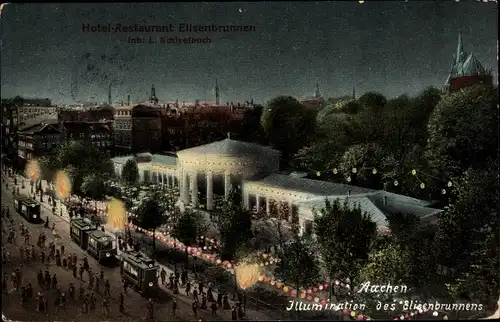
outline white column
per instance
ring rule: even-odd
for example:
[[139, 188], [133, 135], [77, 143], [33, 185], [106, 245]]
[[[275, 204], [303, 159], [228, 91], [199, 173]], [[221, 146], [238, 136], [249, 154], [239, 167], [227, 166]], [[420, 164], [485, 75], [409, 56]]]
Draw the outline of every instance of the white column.
[[167, 187], [170, 187], [170, 173], [165, 173], [164, 176], [164, 180]]
[[245, 189], [243, 189], [243, 199], [244, 209], [249, 210], [250, 206], [250, 199], [249, 201], [250, 196], [247, 190]]
[[304, 219], [302, 219], [299, 215], [299, 236], [303, 235], [305, 231], [305, 223]]
[[191, 174], [190, 172], [191, 186], [191, 201], [194, 207], [198, 206], [198, 187], [197, 172], [192, 172]]
[[257, 193], [255, 196], [256, 200], [256, 207], [257, 213], [260, 209], [260, 197]]
[[270, 213], [270, 200], [269, 196], [266, 196], [266, 214], [269, 215]]
[[189, 192], [188, 189], [188, 178], [187, 173], [185, 170], [181, 170], [180, 172], [181, 176], [181, 183], [180, 187], [181, 195], [181, 201], [186, 204], [188, 201]]
[[231, 187], [230, 176], [230, 172], [228, 171], [227, 170], [224, 174], [224, 188], [225, 198], [228, 198], [230, 191]]
[[291, 222], [293, 217], [293, 204], [290, 200], [288, 203], [289, 209], [289, 214], [288, 221]]
[[208, 210], [212, 210], [213, 208], [213, 176], [211, 171], [207, 171], [206, 174], [206, 193], [207, 193], [206, 197], [207, 201], [206, 208]]

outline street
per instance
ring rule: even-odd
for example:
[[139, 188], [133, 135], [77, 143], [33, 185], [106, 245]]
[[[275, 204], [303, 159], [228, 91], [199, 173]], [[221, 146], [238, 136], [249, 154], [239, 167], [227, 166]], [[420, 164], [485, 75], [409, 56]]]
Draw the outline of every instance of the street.
[[[37, 283], [37, 270], [49, 270], [51, 275], [55, 274], [62, 291], [68, 293], [69, 284], [72, 283], [77, 291], [81, 285], [86, 286], [88, 275], [84, 273], [83, 282], [73, 277], [69, 269], [50, 264], [43, 265], [39, 260], [26, 264], [22, 263], [20, 251], [18, 246], [23, 244], [24, 240], [18, 228], [21, 223], [27, 227], [31, 236], [30, 243], [36, 244], [35, 240], [43, 231], [47, 237], [46, 244], [54, 241], [57, 250], [61, 245], [65, 245], [65, 253], [75, 253], [80, 260], [87, 254], [70, 240], [68, 218], [65, 212], [62, 217], [49, 211], [48, 205], [44, 202], [41, 208], [41, 217], [44, 219], [48, 217], [51, 227], [54, 222], [57, 234], [53, 235], [50, 230], [43, 228], [43, 224], [34, 224], [28, 223], [18, 214], [13, 210], [11, 190], [13, 185], [12, 180], [8, 178], [9, 190], [5, 186], [5, 182], [2, 183], [2, 205], [10, 207], [10, 215], [15, 220], [12, 228], [16, 230], [16, 245], [6, 243], [7, 234], [2, 234], [4, 251], [10, 252], [11, 261], [3, 265], [4, 271], [9, 277], [16, 268], [20, 268], [22, 276], [22, 285], [32, 284], [35, 296], [41, 290]], [[101, 294], [97, 294], [96, 308], [95, 312], [87, 313], [82, 313], [82, 302], [69, 300], [64, 307], [54, 308], [56, 295], [53, 291], [44, 291], [48, 304], [48, 313], [36, 312], [36, 298], [21, 304], [21, 293], [12, 289], [10, 281], [7, 291], [2, 293], [3, 315], [12, 320], [67, 320], [69, 315], [71, 320], [103, 320], [107, 318], [103, 306], [103, 298]], [[128, 321], [147, 318], [147, 307], [148, 299], [130, 290], [124, 296], [125, 314], [119, 313], [119, 294], [123, 291], [119, 267], [109, 268], [100, 266], [92, 257], [87, 256], [92, 272], [97, 273], [103, 268], [105, 279], [110, 280], [111, 290], [111, 297], [109, 301], [109, 318], [117, 318]], [[154, 316], [163, 320], [231, 320], [231, 311], [218, 308], [216, 317], [212, 316], [211, 310], [198, 310], [196, 317], [192, 309], [192, 299], [184, 295], [176, 295], [162, 287], [163, 293], [155, 305]], [[177, 302], [177, 309], [176, 316], [172, 317], [172, 299], [175, 295]], [[24, 189], [20, 189], [20, 194], [29, 195], [29, 184], [25, 184]], [[35, 246], [36, 252], [40, 255], [40, 249]], [[8, 221], [4, 221], [4, 230]], [[170, 269], [166, 272], [170, 275]], [[184, 294], [182, 288], [180, 294]]]

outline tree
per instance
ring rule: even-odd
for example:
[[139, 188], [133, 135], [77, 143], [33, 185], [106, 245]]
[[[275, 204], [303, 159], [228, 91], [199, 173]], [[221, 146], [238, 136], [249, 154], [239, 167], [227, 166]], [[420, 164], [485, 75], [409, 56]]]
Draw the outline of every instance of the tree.
[[[437, 263], [450, 268], [454, 268], [455, 272], [450, 283], [454, 288], [458, 289], [457, 293], [466, 293], [468, 297], [487, 302], [498, 299], [499, 284], [498, 275], [498, 256], [499, 250], [498, 242], [500, 227], [498, 212], [498, 205], [500, 192], [497, 169], [497, 161], [491, 161], [482, 169], [469, 169], [461, 179], [455, 181], [453, 196], [449, 208], [439, 218], [436, 239]], [[481, 290], [474, 289], [479, 285], [489, 285]]]
[[385, 106], [387, 102], [387, 99], [381, 94], [377, 92], [367, 92], [358, 98], [358, 101], [361, 106], [364, 110], [370, 110], [373, 112], [381, 112]]
[[283, 158], [285, 160], [302, 147], [311, 137], [315, 130], [315, 112], [308, 109], [293, 97], [288, 96], [279, 96], [269, 101], [264, 108], [261, 117], [261, 124], [272, 146], [276, 148], [282, 152]]
[[[375, 189], [382, 189], [381, 180], [381, 176], [380, 172], [373, 173], [373, 169], [380, 171], [383, 158], [383, 151], [377, 143], [368, 143], [366, 144], [361, 144], [351, 145], [344, 153], [338, 165], [338, 170], [346, 177], [350, 177], [352, 181], [351, 184], [356, 185], [360, 185], [364, 187]], [[356, 173], [352, 172], [355, 167]]]
[[440, 170], [448, 172], [452, 175], [459, 174], [470, 167], [480, 168], [491, 158], [498, 158], [498, 88], [494, 88], [482, 86], [472, 86], [444, 97], [438, 104], [430, 117], [428, 125], [429, 137], [427, 147], [427, 156], [432, 166]]
[[153, 233], [153, 261], [155, 255], [156, 247], [156, 234], [155, 236], [156, 229], [165, 224], [167, 220], [167, 216], [165, 216], [165, 210], [155, 196], [151, 196], [145, 199], [140, 203], [138, 208], [136, 212], [137, 224], [140, 227], [147, 230], [151, 230]]
[[385, 248], [377, 251], [371, 255], [367, 263], [362, 268], [360, 272], [360, 281], [369, 281], [374, 284], [382, 284], [389, 283], [395, 285], [407, 284], [408, 265], [404, 264], [408, 259], [408, 255], [405, 249], [404, 249], [395, 243], [391, 243]]
[[274, 274], [286, 283], [289, 283], [293, 285], [297, 291], [302, 287], [307, 287], [317, 285], [320, 281], [320, 264], [316, 254], [316, 250], [312, 246], [310, 242], [303, 237], [295, 236], [291, 242], [285, 245], [283, 249], [278, 252], [278, 257], [280, 260]]
[[94, 174], [87, 174], [83, 179], [80, 189], [84, 195], [90, 198], [95, 199], [101, 199], [105, 195], [106, 189], [104, 180], [101, 176]]
[[225, 200], [223, 200], [221, 204], [216, 207], [213, 217], [219, 231], [221, 240], [221, 250], [220, 255], [222, 260], [234, 260], [239, 250], [243, 247], [247, 246], [253, 236], [251, 214], [250, 212], [242, 208], [237, 192], [233, 190]]
[[123, 181], [130, 185], [133, 185], [137, 183], [139, 178], [139, 171], [137, 163], [135, 159], [130, 159], [128, 160], [127, 160], [122, 170], [122, 172], [121, 176]]
[[40, 169], [40, 179], [42, 180], [46, 180], [51, 181], [53, 178], [57, 170], [57, 163], [58, 163], [55, 155], [53, 154], [49, 154], [47, 155], [42, 157], [38, 159], [38, 165]]
[[204, 223], [204, 219], [201, 213], [188, 209], [186, 209], [177, 222], [174, 226], [172, 233], [173, 236], [186, 246], [186, 265], [188, 265], [189, 257], [187, 247], [192, 247], [196, 245], [198, 240], [198, 237], [202, 235], [207, 231], [208, 227]]
[[322, 260], [331, 282], [338, 280], [344, 280], [348, 278], [353, 283], [364, 261], [368, 259], [370, 248], [376, 232], [376, 225], [372, 222], [367, 214], [362, 212], [358, 207], [354, 208], [350, 208], [347, 202], [342, 206], [337, 199], [333, 203], [326, 199], [324, 208], [319, 211], [315, 212], [314, 227], [314, 231], [318, 242]]

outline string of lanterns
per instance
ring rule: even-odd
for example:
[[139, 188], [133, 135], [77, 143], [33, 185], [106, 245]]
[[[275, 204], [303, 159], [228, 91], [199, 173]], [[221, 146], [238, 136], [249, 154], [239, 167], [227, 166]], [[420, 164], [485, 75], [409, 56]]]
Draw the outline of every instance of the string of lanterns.
[[[263, 274], [258, 278], [259, 282], [272, 286], [286, 294], [310, 302], [318, 303], [325, 306], [330, 301], [325, 297], [320, 297], [322, 292], [326, 291], [329, 287], [329, 283], [324, 283], [312, 288], [295, 290], [295, 288], [287, 285], [281, 281], [275, 279], [271, 274]], [[205, 253], [203, 248], [186, 246], [174, 238], [168, 235], [156, 235], [156, 238], [170, 246], [178, 249], [182, 251], [186, 251], [192, 255], [218, 265], [222, 267], [230, 273], [234, 275], [234, 269], [235, 265], [229, 261], [218, 259], [215, 254]], [[407, 320], [416, 315], [426, 313], [430, 310], [426, 309], [420, 309], [409, 312], [403, 313], [393, 317], [393, 320]], [[370, 317], [361, 313], [345, 308], [343, 313], [359, 320], [370, 320]], [[268, 261], [259, 264], [265, 266], [280, 262], [279, 259], [275, 258], [268, 254], [260, 252], [259, 257]], [[143, 229], [133, 224], [129, 223], [129, 227], [152, 236], [152, 232]], [[350, 289], [350, 284], [337, 280], [333, 283], [339, 287]], [[436, 310], [432, 315], [437, 316], [440, 315]], [[200, 236], [206, 239], [211, 240], [204, 236]], [[448, 319], [445, 314], [443, 319]]]
[[[353, 167], [350, 172], [344, 173], [344, 178], [349, 184], [353, 180], [352, 176], [357, 174], [361, 172], [366, 172], [370, 173], [374, 175], [380, 174], [380, 172], [377, 168], [373, 167], [363, 167], [359, 169], [355, 167]], [[426, 183], [418, 175], [429, 178], [440, 179], [431, 176], [421, 171], [417, 171], [416, 169], [412, 169], [408, 174], [412, 176], [419, 182], [419, 188], [423, 190], [427, 187]], [[442, 186], [441, 193], [444, 195], [448, 193], [447, 188], [450, 188], [454, 185], [451, 181], [447, 181], [443, 188]], [[402, 183], [397, 178], [393, 178], [392, 184], [396, 187]], [[338, 168], [334, 168], [330, 171], [335, 175], [338, 175], [342, 173]], [[327, 173], [317, 170], [313, 170], [317, 177]]]

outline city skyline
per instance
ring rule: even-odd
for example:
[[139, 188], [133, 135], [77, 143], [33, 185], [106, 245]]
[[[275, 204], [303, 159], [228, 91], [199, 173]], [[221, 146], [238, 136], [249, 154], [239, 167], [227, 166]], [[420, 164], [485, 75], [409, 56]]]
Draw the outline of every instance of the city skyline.
[[[389, 97], [405, 94], [414, 95], [429, 86], [441, 87], [446, 80], [456, 47], [458, 32], [462, 32], [465, 52], [474, 52], [487, 70], [491, 68], [496, 81], [497, 69], [497, 8], [495, 3], [461, 2], [366, 2], [362, 4], [357, 2], [281, 3], [244, 3], [98, 4], [10, 4], [3, 8], [0, 24], [2, 32], [2, 97], [24, 96], [31, 97], [49, 97], [57, 104], [94, 100], [100, 102], [107, 101], [109, 84], [112, 83], [112, 101], [122, 101], [130, 92], [132, 103], [148, 100], [151, 85], [155, 85], [157, 97], [162, 101], [214, 100], [213, 88], [217, 77], [221, 88], [222, 101], [244, 102], [252, 98], [260, 104], [277, 95], [291, 95], [300, 98], [313, 95], [317, 81], [324, 97], [349, 96], [355, 86], [357, 92], [378, 91]], [[85, 25], [173, 25], [173, 31], [165, 33], [109, 32], [86, 32], [81, 29]], [[181, 33], [175, 30], [180, 24], [211, 25], [255, 26], [256, 31], [227, 33], [221, 32]], [[211, 42], [203, 44], [161, 44], [158, 38], [165, 37], [211, 38]], [[130, 44], [127, 38], [139, 35], [156, 39], [155, 44]]]

